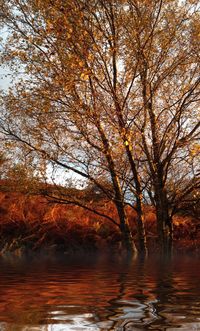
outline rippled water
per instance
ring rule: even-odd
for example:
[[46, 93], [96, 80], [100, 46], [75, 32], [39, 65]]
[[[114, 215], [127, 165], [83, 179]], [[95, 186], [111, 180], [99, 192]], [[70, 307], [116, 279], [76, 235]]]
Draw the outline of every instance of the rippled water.
[[50, 261], [46, 259], [38, 260], [23, 261], [16, 259], [0, 260], [0, 331], [39, 331], [86, 330], [90, 331], [107, 330], [164, 330], [168, 331], [183, 330], [200, 330], [200, 263], [198, 258], [186, 257], [177, 257], [170, 261], [162, 260], [158, 258], [144, 260], [122, 261], [112, 258], [93, 257], [92, 259], [82, 258]]

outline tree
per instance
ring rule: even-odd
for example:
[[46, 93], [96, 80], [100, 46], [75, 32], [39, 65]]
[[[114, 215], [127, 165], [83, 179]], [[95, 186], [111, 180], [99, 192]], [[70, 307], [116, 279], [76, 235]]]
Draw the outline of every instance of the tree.
[[[2, 19], [9, 30], [3, 60], [10, 64], [16, 74], [18, 68], [24, 77], [18, 77], [12, 90], [4, 96], [4, 112], [1, 125], [4, 131], [38, 159], [56, 164], [81, 176], [102, 190], [115, 204], [118, 212], [124, 245], [129, 252], [134, 249], [125, 210], [127, 203], [137, 210], [139, 251], [146, 252], [146, 242], [144, 225], [143, 204], [149, 195], [156, 208], [159, 238], [162, 251], [170, 251], [172, 244], [172, 216], [181, 200], [185, 195], [183, 187], [178, 194], [172, 189], [175, 184], [172, 175], [183, 163], [193, 190], [196, 170], [191, 174], [189, 163], [182, 160], [184, 155], [189, 156], [186, 151], [199, 138], [199, 119], [193, 115], [198, 114], [199, 80], [197, 76], [199, 63], [199, 50], [195, 40], [199, 38], [198, 32], [199, 1], [157, 1], [115, 0], [108, 2], [103, 0], [89, 1], [43, 1], [36, 0], [18, 1], [14, 0], [2, 5]], [[113, 187], [111, 191], [106, 190], [98, 178], [106, 177]], [[172, 197], [175, 193], [176, 204], [172, 205]]]
[[[131, 1], [131, 14], [137, 23], [135, 31], [129, 30], [129, 38], [136, 47], [130, 47], [133, 56], [139, 59], [138, 69], [140, 80], [139, 85], [141, 98], [143, 102], [141, 116], [143, 121], [134, 120], [142, 138], [142, 147], [145, 154], [153, 190], [157, 217], [159, 239], [161, 247], [164, 252], [170, 252], [172, 247], [172, 218], [174, 210], [181, 202], [184, 197], [199, 184], [199, 180], [194, 180], [198, 174], [197, 167], [189, 166], [189, 149], [191, 144], [198, 141], [200, 132], [199, 109], [198, 105], [200, 80], [198, 76], [199, 66], [199, 49], [195, 43], [199, 38], [197, 34], [197, 21], [199, 17], [199, 7], [198, 2], [184, 2], [170, 1], [144, 2]], [[181, 187], [173, 189], [173, 202], [169, 186], [170, 181], [175, 187], [178, 183], [178, 177], [172, 178], [174, 171], [180, 171], [180, 166], [182, 175], [190, 178], [189, 188]]]
[[[89, 75], [88, 58], [94, 69], [99, 71], [97, 77], [99, 81], [100, 76], [104, 75], [107, 81], [111, 79], [109, 74], [98, 64], [99, 58], [103, 56], [103, 61], [105, 61], [104, 47], [101, 38], [105, 38], [101, 32], [99, 39], [99, 26], [96, 31], [92, 31], [93, 25], [88, 25], [88, 19], [86, 14], [83, 21], [80, 21], [80, 8], [74, 3], [68, 4], [74, 12], [71, 16], [72, 19], [77, 19], [76, 25], [76, 29], [81, 28], [84, 35], [84, 39], [76, 31], [73, 38], [66, 33], [66, 28], [62, 30], [64, 25], [65, 15], [59, 15], [63, 12], [63, 7], [55, 6], [57, 12], [55, 17], [50, 15], [52, 22], [49, 22], [49, 13], [47, 8], [42, 8], [45, 20], [46, 30], [55, 23], [55, 30], [47, 33], [45, 37], [41, 35], [41, 27], [37, 32], [37, 42], [35, 45], [35, 37], [31, 44], [38, 53], [41, 61], [41, 47], [37, 45], [44, 45], [48, 42], [48, 46], [46, 50], [42, 49], [42, 53], [45, 61], [42, 84], [38, 90], [34, 88], [34, 98], [32, 91], [28, 93], [28, 89], [22, 91], [18, 83], [18, 96], [14, 97], [10, 95], [7, 99], [7, 109], [12, 109], [13, 102], [15, 105], [15, 111], [23, 108], [23, 104], [16, 107], [17, 99], [21, 99], [19, 95], [23, 96], [24, 104], [29, 105], [29, 116], [33, 117], [33, 106], [37, 112], [35, 118], [37, 122], [31, 129], [27, 119], [23, 132], [27, 131], [32, 134], [29, 143], [17, 131], [15, 126], [11, 126], [13, 115], [7, 119], [8, 125], [6, 129], [14, 137], [24, 143], [33, 150], [40, 152], [48, 159], [67, 169], [72, 170], [100, 186], [94, 176], [90, 174], [92, 166], [99, 176], [99, 170], [96, 170], [100, 165], [101, 172], [106, 168], [110, 175], [114, 190], [114, 197], [112, 197], [116, 205], [120, 221], [120, 228], [125, 237], [126, 246], [128, 250], [132, 250], [130, 242], [132, 241], [125, 211], [124, 197], [120, 185], [120, 180], [112, 154], [117, 152], [116, 146], [111, 148], [110, 139], [117, 135], [111, 131], [108, 138], [105, 131], [109, 124], [111, 124], [111, 118], [107, 124], [103, 116], [108, 117], [105, 111], [105, 104], [109, 99], [103, 95], [107, 87], [101, 86], [100, 81], [95, 82], [95, 78]], [[57, 132], [60, 125], [64, 128], [63, 135], [59, 134], [59, 141], [57, 138], [52, 123], [47, 128], [46, 123], [47, 112], [50, 110], [50, 122], [53, 118], [51, 111], [54, 102], [58, 110], [55, 116], [56, 125]], [[17, 20], [11, 17], [10, 22], [14, 22], [14, 29], [18, 31], [20, 39], [23, 34], [23, 44], [25, 35], [29, 42], [33, 34], [33, 27], [29, 20], [26, 23], [26, 31], [22, 32], [16, 24]], [[51, 74], [51, 82], [47, 77], [52, 63], [51, 56], [50, 43], [46, 38], [52, 38], [53, 48], [57, 47], [57, 55], [53, 49], [53, 62], [55, 65]], [[96, 35], [96, 47], [101, 40], [101, 50], [95, 55], [96, 50], [92, 50], [91, 54], [88, 55], [88, 49], [91, 41]], [[40, 131], [41, 127], [48, 132], [48, 142], [52, 144], [51, 149], [51, 155], [44, 150], [48, 145]], [[34, 71], [31, 69], [31, 75], [41, 76], [41, 72], [38, 66], [38, 56], [36, 62], [32, 57], [28, 61], [32, 63], [35, 61]], [[95, 165], [91, 165], [91, 159], [95, 152], [101, 153], [101, 160], [99, 164]], [[73, 165], [68, 167], [65, 162], [59, 160], [64, 150], [65, 157], [71, 158]], [[24, 51], [21, 50], [16, 54], [14, 50], [14, 56], [18, 55], [27, 63], [27, 59], [24, 58], [27, 48], [27, 44]], [[38, 101], [41, 105], [41, 100], [46, 114], [38, 114]], [[79, 159], [77, 158], [78, 147], [74, 148], [75, 140], [81, 145], [81, 153]], [[63, 37], [68, 37], [68, 49], [63, 47]], [[60, 141], [66, 134], [66, 130], [68, 130], [68, 138], [64, 137], [65, 145], [60, 146]], [[55, 61], [63, 56], [62, 63], [62, 68]], [[96, 8], [91, 5], [90, 14], [95, 14]], [[66, 141], [69, 145], [73, 139], [73, 148], [66, 147]], [[82, 171], [79, 169], [81, 164], [87, 168]], [[100, 98], [102, 99], [101, 103], [101, 107], [96, 105]], [[67, 53], [72, 57], [65, 62]], [[70, 32], [75, 26], [67, 26]], [[66, 97], [66, 92], [70, 92], [70, 98]], [[63, 112], [67, 113], [67, 117], [63, 119]], [[81, 138], [85, 139], [82, 144], [79, 143]], [[59, 91], [63, 93], [58, 97], [58, 86]], [[63, 67], [67, 70], [69, 72], [63, 72]], [[9, 41], [9, 48], [13, 44]], [[31, 9], [35, 10], [34, 3]], [[89, 42], [85, 41], [87, 35]], [[110, 61], [108, 58], [108, 64], [110, 68]], [[31, 37], [28, 34], [31, 29]], [[106, 44], [109, 37], [106, 37]], [[35, 131], [35, 126], [39, 129]], [[46, 128], [43, 126], [45, 121]], [[76, 42], [76, 48], [73, 47]], [[65, 89], [63, 92], [63, 83]], [[27, 19], [27, 12], [25, 16]], [[75, 85], [75, 78], [77, 81]], [[30, 105], [32, 108], [30, 112]]]

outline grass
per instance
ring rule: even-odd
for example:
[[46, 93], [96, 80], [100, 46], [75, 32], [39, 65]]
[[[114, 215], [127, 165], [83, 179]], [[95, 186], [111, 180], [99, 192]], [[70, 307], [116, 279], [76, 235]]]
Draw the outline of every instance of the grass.
[[[68, 253], [80, 251], [107, 251], [111, 249], [115, 251], [120, 250], [120, 242], [121, 236], [118, 228], [110, 222], [80, 207], [69, 205], [49, 204], [46, 198], [42, 196], [28, 196], [19, 192], [0, 191], [0, 251], [2, 255], [8, 252], [14, 252], [17, 256], [29, 251], [63, 252]], [[174, 225], [174, 245], [177, 250], [200, 251], [200, 239], [199, 222], [191, 217], [176, 216], [173, 221]], [[148, 246], [150, 251], [157, 251], [156, 228], [156, 217], [153, 208], [149, 206], [145, 206], [145, 226], [147, 234]], [[128, 207], [127, 212], [133, 235], [137, 244], [136, 221], [136, 213]], [[117, 220], [117, 215], [115, 207], [112, 203], [107, 203], [103, 208], [106, 212], [110, 216]]]

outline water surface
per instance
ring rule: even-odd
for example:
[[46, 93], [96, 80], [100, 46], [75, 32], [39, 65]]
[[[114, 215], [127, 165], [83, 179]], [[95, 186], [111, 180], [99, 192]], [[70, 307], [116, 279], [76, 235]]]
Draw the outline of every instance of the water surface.
[[114, 330], [118, 331], [127, 330], [148, 330], [185, 331], [200, 330], [200, 265], [198, 257], [176, 257], [170, 261], [157, 258], [150, 258], [145, 260], [123, 261], [111, 257], [71, 258], [63, 259], [32, 259], [25, 261], [15, 258], [7, 260], [0, 259], [0, 331], [41, 331], [86, 330], [91, 331]]

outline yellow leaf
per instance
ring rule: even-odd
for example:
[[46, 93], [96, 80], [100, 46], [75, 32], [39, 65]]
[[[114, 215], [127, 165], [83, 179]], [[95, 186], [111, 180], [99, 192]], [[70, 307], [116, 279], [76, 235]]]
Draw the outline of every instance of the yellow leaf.
[[84, 80], [88, 80], [89, 79], [89, 75], [86, 73], [82, 73], [80, 77]]
[[79, 61], [79, 66], [82, 67], [84, 66], [84, 62], [83, 61]]

